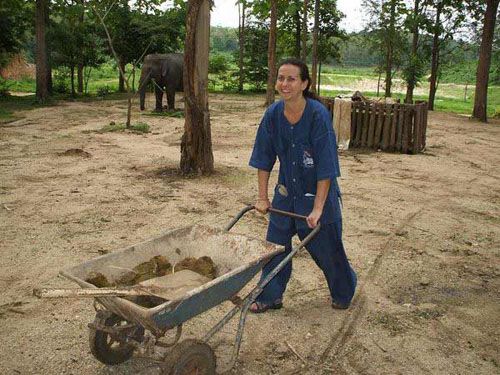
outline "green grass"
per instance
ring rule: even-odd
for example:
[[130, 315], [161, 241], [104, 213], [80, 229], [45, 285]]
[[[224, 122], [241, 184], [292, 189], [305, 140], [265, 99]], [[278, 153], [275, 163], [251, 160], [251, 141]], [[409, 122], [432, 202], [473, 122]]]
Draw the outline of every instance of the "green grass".
[[152, 112], [144, 113], [142, 114], [146, 116], [161, 117], [167, 117], [180, 118], [184, 118], [184, 111], [182, 110], [179, 110], [175, 111], [165, 111], [159, 112], [154, 111]]
[[[437, 95], [434, 104], [434, 110], [462, 114], [470, 115], [472, 112], [474, 102], [472, 97], [465, 101], [463, 99], [453, 98]], [[500, 87], [496, 86], [489, 89], [488, 105], [487, 109], [488, 117], [493, 117], [500, 112], [500, 105], [499, 100], [500, 96]], [[352, 90], [321, 90], [321, 96], [330, 97], [334, 97], [340, 94], [352, 94]], [[377, 98], [376, 92], [363, 92], [363, 95], [369, 98]], [[415, 95], [413, 100], [422, 100], [427, 101], [428, 97], [425, 95]], [[393, 98], [399, 98], [403, 103], [405, 95], [401, 93], [394, 93]]]
[[0, 124], [11, 122], [19, 119], [24, 117], [19, 113], [22, 111], [38, 108], [42, 106], [37, 103], [34, 95], [30, 95], [28, 96], [16, 97], [12, 96], [2, 97], [0, 95]]
[[[372, 87], [376, 85], [378, 76], [373, 67], [325, 66], [322, 69], [321, 85], [331, 85], [345, 90], [336, 90], [326, 91], [322, 89], [321, 94], [327, 96], [333, 96], [339, 93], [351, 93], [358, 90], [369, 96], [377, 96]], [[118, 93], [118, 71], [114, 62], [109, 62], [91, 70], [87, 95], [77, 95], [77, 100], [89, 101], [98, 99], [111, 100], [126, 100], [126, 94]], [[442, 82], [438, 87], [434, 110], [445, 111], [463, 114], [471, 114], [473, 105], [474, 84], [468, 84], [466, 94], [464, 84], [448, 82]], [[488, 93], [488, 115], [493, 116], [500, 113], [500, 86], [490, 86]], [[18, 81], [7, 81], [10, 91], [31, 93], [35, 93], [35, 82], [32, 78]], [[12, 99], [10, 105], [5, 105], [1, 101], [0, 122], [7, 122], [15, 119], [13, 104], [17, 99]], [[215, 76], [209, 75], [217, 84], [209, 84], [209, 92], [226, 93], [234, 91], [224, 89], [223, 84]], [[19, 99], [21, 109], [28, 109], [34, 102], [33, 97]], [[426, 95], [416, 95], [415, 98], [419, 100], [427, 100], [428, 82], [422, 82], [421, 88]], [[164, 112], [147, 114], [153, 116], [182, 117], [182, 114], [176, 112], [172, 113]], [[256, 90], [254, 86], [245, 84], [243, 94], [252, 94], [263, 91]], [[54, 95], [54, 99], [62, 100], [71, 98], [70, 93]], [[54, 77], [60, 81], [65, 76], [63, 70], [54, 72]], [[140, 71], [136, 71], [134, 88], [137, 90]], [[69, 78], [64, 78], [64, 83], [69, 90]], [[403, 93], [394, 93], [395, 97], [403, 97]], [[126, 71], [131, 72], [131, 66], [127, 65]], [[97, 93], [106, 93], [102, 96]], [[395, 81], [399, 82], [397, 75]], [[451, 76], [448, 73], [448, 81]], [[372, 89], [366, 89], [367, 85]]]
[[149, 133], [150, 129], [148, 124], [140, 122], [133, 124], [131, 124], [129, 130], [124, 123], [116, 123], [112, 122], [108, 125], [106, 125], [97, 131], [97, 133], [121, 132], [128, 131], [134, 133], [140, 134]]
[[378, 75], [375, 71], [374, 67], [358, 67], [336, 66], [330, 66], [322, 66], [322, 74], [333, 74], [341, 76], [368, 77], [378, 77]]

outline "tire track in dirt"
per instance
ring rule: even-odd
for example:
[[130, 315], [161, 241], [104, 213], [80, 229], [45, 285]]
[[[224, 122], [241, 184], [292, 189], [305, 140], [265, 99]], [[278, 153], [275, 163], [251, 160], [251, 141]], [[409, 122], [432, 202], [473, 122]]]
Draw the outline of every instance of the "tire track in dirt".
[[329, 356], [338, 356], [343, 347], [352, 336], [356, 325], [365, 313], [366, 297], [364, 291], [366, 285], [374, 281], [377, 275], [383, 260], [388, 253], [389, 245], [394, 239], [397, 233], [401, 232], [407, 226], [419, 215], [424, 211], [425, 207], [419, 209], [409, 214], [391, 235], [383, 245], [380, 252], [376, 257], [372, 265], [368, 271], [363, 283], [359, 288], [353, 302], [353, 308], [350, 314], [346, 315], [339, 329], [332, 337], [330, 341], [321, 355], [318, 363], [321, 367], [325, 363]]

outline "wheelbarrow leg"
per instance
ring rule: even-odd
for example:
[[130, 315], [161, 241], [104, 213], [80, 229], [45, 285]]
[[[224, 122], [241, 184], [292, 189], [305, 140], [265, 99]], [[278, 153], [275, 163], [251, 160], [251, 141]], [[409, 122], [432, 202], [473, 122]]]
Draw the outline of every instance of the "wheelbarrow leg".
[[[257, 285], [244, 299], [241, 308], [240, 318], [231, 360], [229, 368], [233, 368], [237, 360], [241, 344], [246, 319], [250, 305], [254, 302], [257, 297], [271, 280], [293, 257], [297, 252], [307, 245], [320, 229], [320, 225], [318, 225], [307, 237], [296, 247], [292, 249], [290, 253], [260, 282]], [[240, 307], [236, 306], [232, 311], [230, 311], [223, 320], [227, 318], [226, 322], [234, 316]]]

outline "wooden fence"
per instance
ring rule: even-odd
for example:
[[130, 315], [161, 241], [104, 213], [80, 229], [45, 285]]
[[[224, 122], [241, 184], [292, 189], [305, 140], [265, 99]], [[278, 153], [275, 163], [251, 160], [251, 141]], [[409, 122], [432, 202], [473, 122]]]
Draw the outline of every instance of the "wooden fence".
[[[349, 148], [370, 148], [380, 150], [415, 154], [422, 151], [425, 147], [427, 122], [427, 102], [418, 102], [415, 104], [389, 104], [370, 101], [368, 102], [352, 102], [351, 111], [351, 127]], [[324, 100], [333, 117], [333, 111], [334, 103], [332, 99]]]

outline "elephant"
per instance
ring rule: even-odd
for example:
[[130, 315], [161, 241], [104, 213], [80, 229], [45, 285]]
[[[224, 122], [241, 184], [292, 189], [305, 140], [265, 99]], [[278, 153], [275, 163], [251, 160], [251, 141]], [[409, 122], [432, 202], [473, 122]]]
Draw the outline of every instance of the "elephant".
[[167, 95], [168, 110], [174, 110], [175, 100], [175, 91], [183, 91], [183, 65], [184, 63], [183, 54], [177, 53], [171, 53], [169, 54], [150, 54], [145, 56], [140, 78], [139, 88], [140, 98], [140, 109], [144, 110], [146, 89], [150, 80], [154, 80], [155, 84], [156, 107], [155, 108], [156, 111], [162, 111], [162, 104], [163, 90], [166, 89]]

